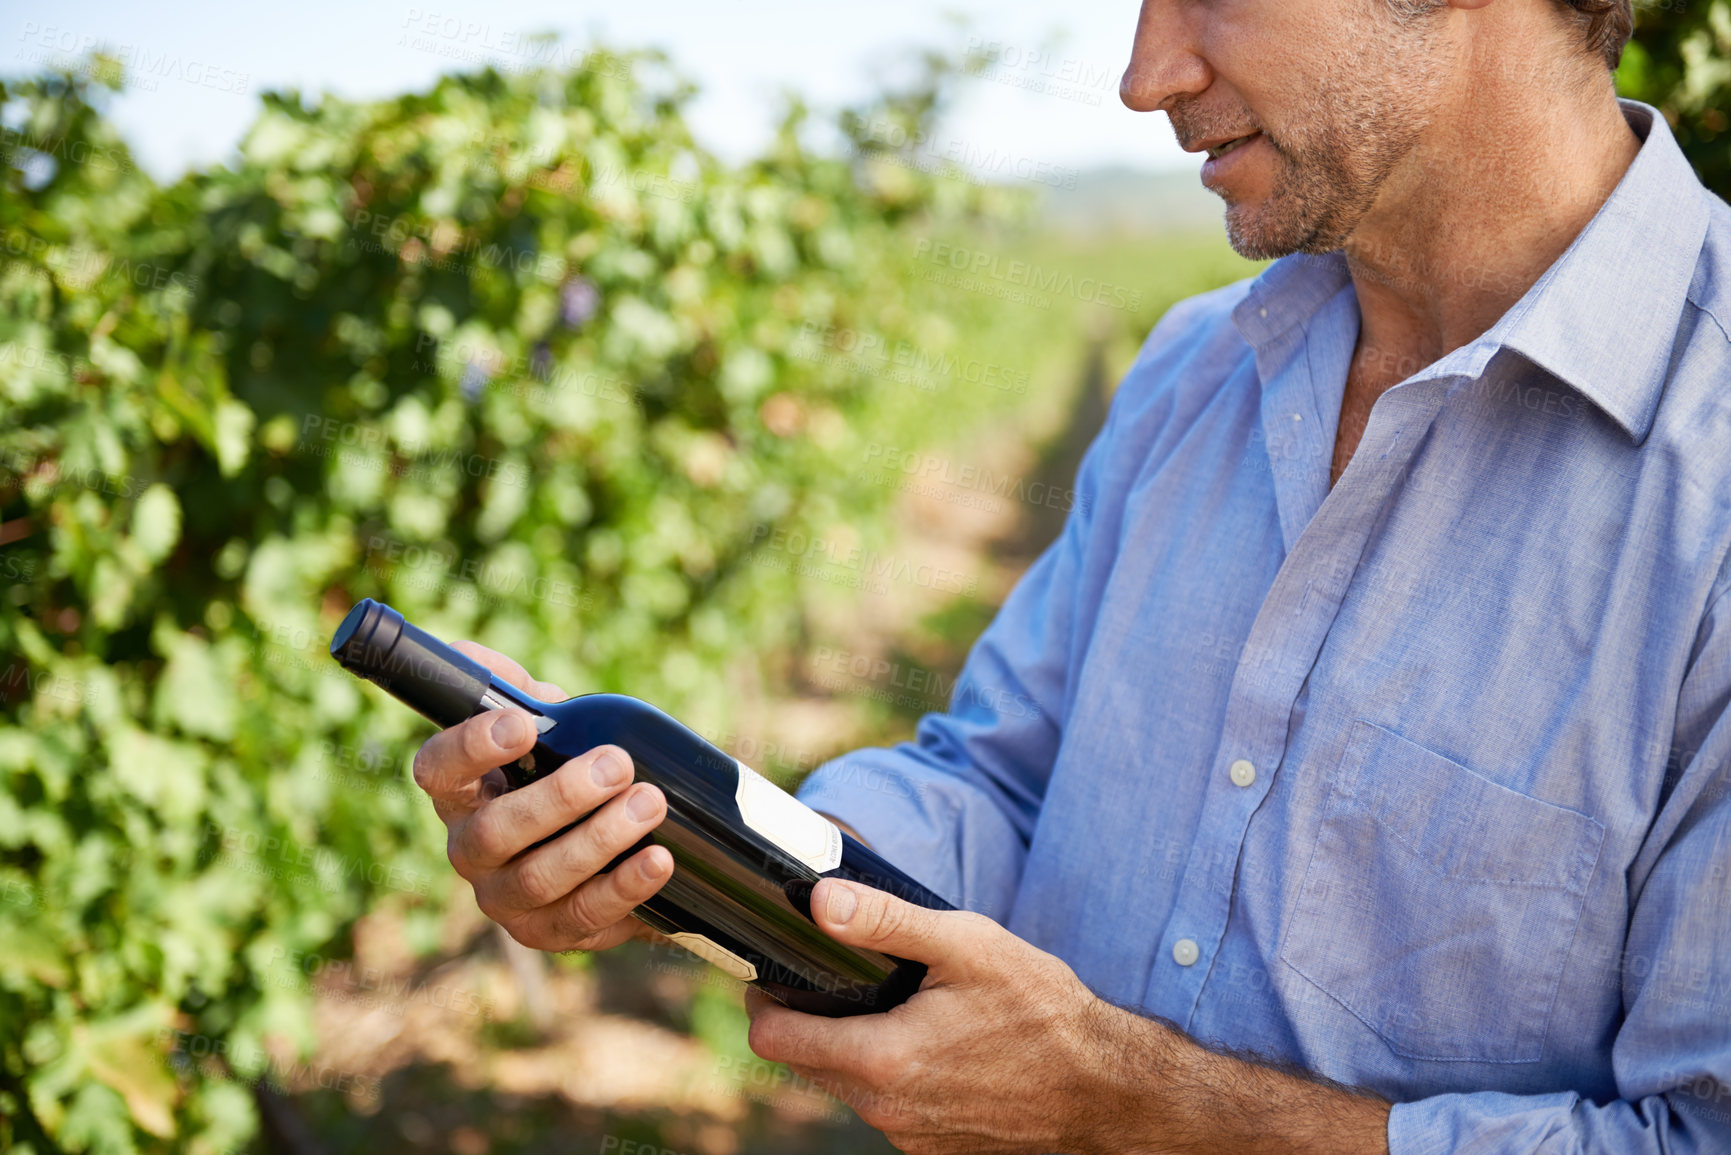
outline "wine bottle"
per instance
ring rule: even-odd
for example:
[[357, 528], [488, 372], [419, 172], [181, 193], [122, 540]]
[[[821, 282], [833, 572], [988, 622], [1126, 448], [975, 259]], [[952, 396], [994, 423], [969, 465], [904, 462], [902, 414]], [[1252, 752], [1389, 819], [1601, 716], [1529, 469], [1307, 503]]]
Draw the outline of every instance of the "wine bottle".
[[535, 699], [409, 622], [389, 606], [365, 598], [351, 609], [332, 638], [331, 653], [348, 671], [372, 681], [443, 728], [489, 710], [515, 707], [529, 714], [539, 734], [533, 750], [502, 770], [510, 789], [521, 788], [595, 746], [610, 744], [626, 750], [635, 765], [635, 778], [659, 787], [668, 802], [664, 821], [605, 870], [652, 843], [668, 847], [675, 865], [661, 891], [633, 910], [634, 916], [688, 950], [797, 1010], [834, 1017], [888, 1010], [914, 994], [925, 976], [925, 964], [838, 943], [822, 932], [810, 917], [811, 890], [823, 876], [855, 880], [931, 909], [954, 908], [837, 826], [667, 714], [642, 700], [620, 694], [590, 693], [554, 703]]

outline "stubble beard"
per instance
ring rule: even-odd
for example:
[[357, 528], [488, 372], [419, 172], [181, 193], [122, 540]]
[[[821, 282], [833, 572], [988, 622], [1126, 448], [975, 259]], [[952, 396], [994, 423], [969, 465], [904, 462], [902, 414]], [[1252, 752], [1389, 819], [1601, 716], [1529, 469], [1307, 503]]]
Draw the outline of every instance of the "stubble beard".
[[1276, 167], [1269, 196], [1257, 203], [1228, 201], [1224, 219], [1229, 242], [1238, 255], [1257, 260], [1275, 259], [1297, 252], [1320, 254], [1339, 250], [1370, 209], [1389, 174], [1412, 151], [1428, 124], [1437, 79], [1426, 22], [1391, 22], [1385, 17], [1355, 29], [1345, 40], [1366, 47], [1340, 50], [1301, 86], [1302, 98], [1289, 103], [1282, 118], [1290, 126], [1277, 135], [1262, 127], [1263, 137], [1273, 150]]

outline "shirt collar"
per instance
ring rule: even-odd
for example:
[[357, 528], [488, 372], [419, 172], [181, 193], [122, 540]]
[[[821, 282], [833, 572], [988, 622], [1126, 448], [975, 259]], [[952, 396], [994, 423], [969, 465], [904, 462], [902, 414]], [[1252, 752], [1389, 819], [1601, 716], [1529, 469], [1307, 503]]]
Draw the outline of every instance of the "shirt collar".
[[[1639, 445], [1650, 430], [1667, 375], [1677, 327], [1708, 226], [1708, 194], [1679, 148], [1664, 118], [1651, 105], [1619, 99], [1625, 117], [1644, 143], [1606, 202], [1564, 252], [1492, 328], [1475, 341], [1438, 362], [1436, 368], [1477, 375], [1502, 347], [1515, 351], [1591, 399]], [[1259, 353], [1295, 325], [1303, 323], [1351, 280], [1339, 251], [1321, 255], [1293, 254], [1271, 264], [1255, 281], [1232, 313], [1239, 332]]]

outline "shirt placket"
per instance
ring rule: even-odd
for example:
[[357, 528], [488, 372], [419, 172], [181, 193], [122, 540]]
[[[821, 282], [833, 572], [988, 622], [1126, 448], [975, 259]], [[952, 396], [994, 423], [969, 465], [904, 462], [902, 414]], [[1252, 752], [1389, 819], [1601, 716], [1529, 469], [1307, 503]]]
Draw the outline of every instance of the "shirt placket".
[[1234, 675], [1220, 741], [1212, 761], [1196, 837], [1180, 880], [1177, 898], [1152, 967], [1144, 1005], [1171, 1008], [1175, 1019], [1189, 1027], [1225, 935], [1241, 851], [1249, 822], [1270, 789], [1287, 751], [1292, 708], [1337, 615], [1379, 510], [1403, 474], [1415, 448], [1429, 428], [1448, 389], [1447, 378], [1405, 382], [1379, 399], [1349, 468], [1303, 528], [1280, 567], [1249, 634]]

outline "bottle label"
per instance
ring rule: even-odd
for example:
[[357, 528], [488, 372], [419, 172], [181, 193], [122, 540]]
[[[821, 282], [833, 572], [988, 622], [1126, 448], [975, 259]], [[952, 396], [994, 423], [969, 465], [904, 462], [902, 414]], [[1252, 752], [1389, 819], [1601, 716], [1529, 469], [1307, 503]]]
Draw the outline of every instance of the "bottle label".
[[705, 936], [694, 932], [678, 932], [666, 936], [687, 950], [741, 981], [750, 982], [757, 978], [757, 969], [755, 965]]
[[736, 760], [738, 783], [735, 800], [746, 824], [759, 834], [819, 873], [829, 872], [841, 863], [843, 844], [840, 830], [831, 822], [743, 763]]

